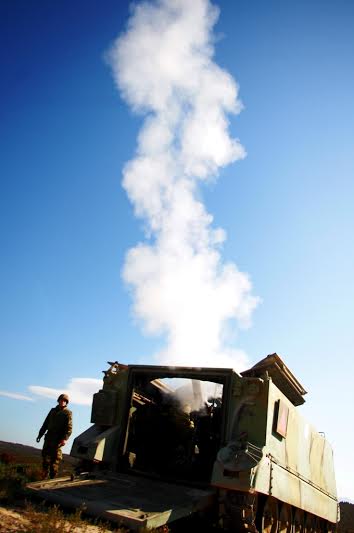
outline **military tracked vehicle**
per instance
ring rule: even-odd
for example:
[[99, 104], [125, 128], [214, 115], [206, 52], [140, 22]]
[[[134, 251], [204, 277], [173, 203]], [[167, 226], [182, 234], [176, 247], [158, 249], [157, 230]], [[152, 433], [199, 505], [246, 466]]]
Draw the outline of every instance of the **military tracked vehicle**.
[[63, 478], [29, 484], [29, 488], [46, 499], [74, 507], [85, 506], [87, 511], [137, 530], [141, 527], [158, 527], [188, 516], [205, 516], [227, 530], [257, 533], [318, 533], [335, 531], [338, 511], [332, 449], [323, 434], [319, 433], [300, 415], [298, 407], [303, 403], [306, 392], [278, 355], [272, 353], [250, 369], [240, 374], [231, 369], [128, 365], [111, 362], [104, 374], [103, 387], [93, 396], [91, 427], [74, 440], [70, 455], [81, 459], [81, 472], [69, 479]]

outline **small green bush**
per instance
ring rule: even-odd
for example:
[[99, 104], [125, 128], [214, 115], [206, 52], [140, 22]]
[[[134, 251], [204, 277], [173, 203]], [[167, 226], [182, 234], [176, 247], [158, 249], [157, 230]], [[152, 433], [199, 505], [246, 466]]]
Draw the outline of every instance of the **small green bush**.
[[0, 501], [11, 501], [24, 495], [26, 483], [39, 480], [41, 477], [41, 471], [38, 465], [30, 464], [14, 463], [10, 462], [8, 463], [0, 462]]
[[59, 506], [55, 505], [46, 508], [42, 505], [37, 507], [27, 504], [26, 509], [26, 517], [30, 524], [22, 533], [53, 533], [57, 532], [64, 533], [82, 533], [89, 532], [91, 527], [95, 525], [97, 533], [105, 533], [111, 531], [118, 533], [128, 533], [128, 530], [119, 528], [120, 529], [112, 528], [111, 524], [106, 524], [99, 521], [89, 521], [82, 518], [82, 510], [78, 509], [73, 513], [64, 513]]

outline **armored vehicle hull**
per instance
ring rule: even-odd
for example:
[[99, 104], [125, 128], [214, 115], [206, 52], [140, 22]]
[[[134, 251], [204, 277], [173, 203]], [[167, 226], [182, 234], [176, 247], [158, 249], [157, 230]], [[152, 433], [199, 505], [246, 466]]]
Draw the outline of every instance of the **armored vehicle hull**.
[[292, 533], [331, 532], [335, 530], [338, 510], [332, 450], [326, 439], [301, 417], [297, 406], [304, 402], [305, 391], [277, 354], [272, 354], [241, 375], [230, 369], [148, 366], [111, 363], [105, 375], [102, 389], [94, 395], [90, 428], [74, 440], [71, 455], [81, 459], [83, 473], [73, 480], [58, 480], [30, 484], [30, 488], [48, 499], [76, 507], [82, 503], [91, 512], [125, 524], [132, 529], [162, 525], [192, 514], [208, 514], [209, 519], [229, 530], [269, 533], [284, 532]]

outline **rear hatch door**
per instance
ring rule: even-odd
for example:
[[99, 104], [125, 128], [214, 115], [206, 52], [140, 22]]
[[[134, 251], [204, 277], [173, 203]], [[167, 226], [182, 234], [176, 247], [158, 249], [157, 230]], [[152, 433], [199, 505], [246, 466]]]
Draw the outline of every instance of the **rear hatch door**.
[[134, 530], [144, 527], [152, 528], [161, 526], [167, 523], [190, 515], [196, 512], [205, 510], [212, 506], [215, 501], [215, 491], [210, 488], [204, 489], [164, 482], [126, 474], [113, 475], [81, 476], [72, 480], [68, 478], [60, 478], [27, 484], [29, 491], [48, 501], [76, 509], [81, 508], [89, 514], [103, 518], [126, 526]]

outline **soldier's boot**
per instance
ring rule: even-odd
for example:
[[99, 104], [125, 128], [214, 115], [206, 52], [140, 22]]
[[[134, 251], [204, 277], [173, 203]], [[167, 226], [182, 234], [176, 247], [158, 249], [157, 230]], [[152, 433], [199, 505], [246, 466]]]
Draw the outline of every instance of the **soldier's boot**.
[[59, 462], [56, 461], [50, 465], [50, 478], [52, 479], [56, 477], [58, 473], [59, 467]]
[[43, 480], [48, 479], [50, 470], [50, 462], [48, 458], [43, 458], [42, 467], [42, 478]]

